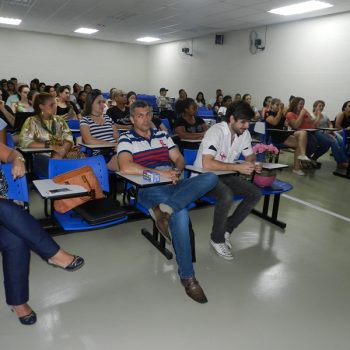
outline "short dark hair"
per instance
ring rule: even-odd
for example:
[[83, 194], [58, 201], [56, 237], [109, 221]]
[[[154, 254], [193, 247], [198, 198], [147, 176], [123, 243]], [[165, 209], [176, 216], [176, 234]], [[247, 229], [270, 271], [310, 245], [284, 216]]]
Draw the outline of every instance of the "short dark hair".
[[227, 95], [223, 97], [223, 99], [222, 103], [224, 104], [229, 100], [231, 99], [232, 101], [232, 96], [231, 95]]
[[133, 117], [135, 112], [135, 109], [138, 108], [144, 108], [149, 107], [148, 103], [145, 101], [141, 100], [137, 100], [131, 104], [130, 107], [130, 116]]
[[179, 110], [180, 114], [185, 113], [185, 110], [189, 108], [192, 104], [196, 104], [196, 102], [191, 98], [187, 98], [182, 101], [179, 101], [178, 112]]
[[228, 123], [230, 121], [230, 117], [233, 116], [235, 121], [242, 120], [248, 120], [250, 121], [255, 115], [254, 111], [249, 104], [248, 104], [244, 102], [240, 101], [239, 102], [233, 103], [228, 107], [225, 115], [222, 119]]
[[102, 94], [101, 90], [97, 89], [93, 89], [90, 93], [87, 94], [83, 113], [85, 116], [89, 116], [92, 112], [92, 105], [96, 98], [102, 95]]

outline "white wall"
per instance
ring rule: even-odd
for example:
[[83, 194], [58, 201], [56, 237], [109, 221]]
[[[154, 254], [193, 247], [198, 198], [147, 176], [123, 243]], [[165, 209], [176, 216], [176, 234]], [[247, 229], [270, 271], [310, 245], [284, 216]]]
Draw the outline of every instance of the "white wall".
[[[178, 88], [185, 88], [191, 97], [201, 90], [204, 91], [207, 100], [214, 95], [216, 88], [222, 88], [225, 93], [248, 92], [253, 95], [253, 101], [258, 108], [262, 108], [262, 101], [266, 94], [281, 98], [287, 103], [288, 97], [292, 94], [302, 96], [306, 99], [306, 107], [311, 108], [313, 101], [317, 99], [323, 99], [326, 103], [326, 112], [332, 120], [344, 101], [350, 99], [350, 86], [349, 82], [350, 62], [349, 38], [350, 28], [350, 13], [330, 16], [284, 24], [269, 26], [267, 32], [266, 50], [253, 56], [249, 51], [249, 30], [226, 33], [223, 47], [214, 44], [214, 35], [207, 36], [193, 40], [193, 57], [185, 57], [180, 53], [182, 42], [155, 45], [150, 50], [150, 92], [157, 93], [160, 87], [164, 86], [170, 89], [169, 96], [177, 96]], [[259, 33], [264, 33], [264, 29], [260, 28]]]
[[72, 84], [76, 82], [81, 84], [90, 83], [95, 87], [107, 92], [112, 87], [117, 87], [125, 90], [148, 91], [148, 48], [144, 46], [94, 40], [82, 38], [75, 38], [16, 30], [0, 29], [1, 78], [8, 78], [15, 76], [21, 81], [27, 82], [36, 77], [45, 82], [51, 84], [58, 82], [62, 84]]

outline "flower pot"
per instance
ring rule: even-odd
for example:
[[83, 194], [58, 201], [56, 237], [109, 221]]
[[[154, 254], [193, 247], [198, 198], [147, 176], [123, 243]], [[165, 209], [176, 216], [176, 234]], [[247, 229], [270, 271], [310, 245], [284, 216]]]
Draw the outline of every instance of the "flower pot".
[[260, 175], [256, 173], [254, 176], [253, 183], [260, 187], [267, 187], [271, 186], [276, 179], [276, 171], [269, 171], [263, 170]]

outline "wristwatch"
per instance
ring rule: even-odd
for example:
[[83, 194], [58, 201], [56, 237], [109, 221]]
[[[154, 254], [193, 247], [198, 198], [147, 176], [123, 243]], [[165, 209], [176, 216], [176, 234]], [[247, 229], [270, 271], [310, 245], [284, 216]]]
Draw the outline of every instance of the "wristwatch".
[[17, 160], [18, 160], [24, 163], [25, 163], [25, 160], [23, 156], [18, 156], [14, 159]]

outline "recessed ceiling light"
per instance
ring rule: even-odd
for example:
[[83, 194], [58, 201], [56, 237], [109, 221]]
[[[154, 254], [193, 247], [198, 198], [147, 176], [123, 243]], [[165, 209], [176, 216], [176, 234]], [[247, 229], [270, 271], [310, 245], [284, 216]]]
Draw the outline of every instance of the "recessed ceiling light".
[[87, 28], [81, 27], [83, 28], [79, 28], [74, 31], [74, 32], [84, 34], [93, 34], [99, 31], [96, 29]]
[[308, 2], [304, 2], [291, 5], [274, 9], [273, 9], [267, 12], [286, 16], [300, 14], [310, 12], [327, 8], [332, 7], [333, 5], [325, 2], [319, 1], [306, 1]]
[[22, 21], [21, 19], [10, 18], [4, 17], [0, 17], [0, 23], [3, 24], [15, 25], [19, 25]]
[[150, 37], [142, 37], [135, 40], [148, 43], [157, 41], [161, 40], [160, 38]]

